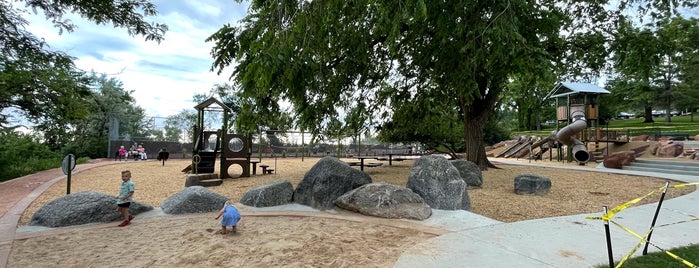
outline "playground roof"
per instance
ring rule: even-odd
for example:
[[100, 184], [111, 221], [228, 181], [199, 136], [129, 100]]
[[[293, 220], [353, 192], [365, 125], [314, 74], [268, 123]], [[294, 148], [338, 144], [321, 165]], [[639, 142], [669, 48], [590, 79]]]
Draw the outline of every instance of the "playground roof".
[[591, 94], [607, 94], [612, 93], [596, 85], [588, 83], [566, 82], [562, 82], [557, 84], [551, 92], [549, 92], [546, 98], [553, 98], [571, 95], [582, 93]]
[[216, 104], [224, 110], [231, 110], [230, 108], [215, 98], [214, 97], [210, 97], [210, 98], [195, 106], [194, 108], [200, 111], [212, 105], [212, 104]]

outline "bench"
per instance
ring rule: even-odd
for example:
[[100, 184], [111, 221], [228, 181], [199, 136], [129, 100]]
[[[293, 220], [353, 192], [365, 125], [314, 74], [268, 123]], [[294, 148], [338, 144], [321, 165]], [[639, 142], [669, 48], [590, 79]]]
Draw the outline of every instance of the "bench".
[[672, 140], [687, 140], [689, 136], [689, 134], [688, 133], [676, 132], [664, 132], [666, 133], [661, 133], [660, 138], [665, 137], [669, 138]]
[[364, 165], [367, 167], [376, 167], [381, 166], [384, 164], [382, 163], [368, 163]]
[[262, 174], [273, 174], [271, 173], [275, 170], [268, 167], [270, 166], [262, 164], [264, 165], [260, 165], [260, 168], [262, 168]]

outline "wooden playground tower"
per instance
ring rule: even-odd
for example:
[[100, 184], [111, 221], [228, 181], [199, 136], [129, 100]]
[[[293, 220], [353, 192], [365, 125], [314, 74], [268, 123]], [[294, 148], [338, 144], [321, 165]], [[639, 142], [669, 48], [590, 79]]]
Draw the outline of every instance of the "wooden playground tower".
[[[556, 130], [559, 131], [559, 125], [564, 124], [569, 126], [576, 120], [578, 116], [583, 116], [586, 123], [586, 128], [580, 131], [575, 131], [576, 139], [586, 144], [591, 141], [595, 142], [595, 149], [599, 148], [599, 139], [598, 135], [599, 123], [599, 106], [597, 103], [598, 96], [602, 94], [609, 94], [610, 92], [598, 86], [588, 83], [562, 82], [556, 85], [551, 92], [547, 94], [546, 99], [554, 98], [556, 102]], [[559, 161], [562, 154], [559, 146]], [[569, 149], [568, 156], [569, 161], [571, 160], [570, 151]]]
[[[597, 105], [597, 97], [601, 94], [609, 94], [610, 92], [602, 88], [592, 84], [586, 83], [561, 82], [555, 86], [553, 90], [545, 97], [548, 99], [553, 98], [556, 102], [557, 111], [556, 109], [557, 124], [563, 123], [567, 124], [571, 123], [572, 115], [576, 112], [582, 112], [585, 116], [588, 123], [588, 127], [596, 130], [599, 126], [599, 105]], [[595, 140], [590, 138], [590, 131], [580, 133], [579, 139], [586, 141]]]
[[[242, 172], [239, 177], [250, 177], [250, 171], [251, 138], [238, 134], [224, 133], [228, 128], [229, 111], [232, 110], [221, 102], [212, 97], [195, 106], [198, 115], [194, 131], [192, 154], [192, 172], [196, 174], [205, 173], [214, 173], [217, 158], [219, 158], [220, 172], [219, 179], [228, 178], [232, 178], [229, 169], [232, 165], [240, 165]], [[205, 129], [205, 119], [206, 113], [215, 112], [223, 113], [223, 118], [221, 128], [216, 130]]]
[[[537, 159], [541, 158], [544, 152], [549, 151], [549, 160], [552, 160], [552, 149], [557, 148], [557, 161], [564, 160], [562, 156], [567, 155], [567, 161], [575, 160], [582, 164], [591, 160], [593, 156], [589, 151], [587, 143], [591, 141], [595, 141], [595, 151], [599, 145], [599, 107], [597, 103], [597, 95], [610, 93], [611, 92], [592, 84], [582, 83], [560, 82], [546, 95], [545, 99], [555, 99], [557, 108], [556, 117], [556, 129], [547, 137], [540, 139], [533, 137], [520, 139], [509, 145], [494, 157], [511, 157]], [[560, 145], [566, 145], [568, 151], [564, 154]]]

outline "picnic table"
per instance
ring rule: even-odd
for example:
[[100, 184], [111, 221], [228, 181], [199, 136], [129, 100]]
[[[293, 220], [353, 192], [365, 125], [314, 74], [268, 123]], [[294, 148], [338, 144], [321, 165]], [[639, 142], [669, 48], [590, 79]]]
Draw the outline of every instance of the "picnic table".
[[252, 164], [252, 174], [255, 175], [256, 175], [256, 170], [257, 164], [261, 161], [257, 159], [250, 159], [250, 164]]
[[364, 161], [366, 159], [376, 159], [376, 157], [365, 156], [361, 156], [359, 157], [355, 157], [360, 160], [359, 164], [355, 164], [358, 162], [349, 162], [350, 166], [360, 166], [360, 170], [364, 171], [363, 170], [365, 166], [368, 167], [377, 167], [382, 165], [382, 163], [369, 163], [365, 164]]
[[388, 157], [378, 157], [375, 159], [382, 161], [386, 161], [386, 159], [389, 163], [389, 166], [392, 166], [392, 162], [395, 161], [402, 161], [406, 159], [402, 157], [396, 158], [394, 160], [393, 155], [396, 155], [401, 156], [405, 154], [399, 154], [387, 153]]
[[269, 165], [263, 165], [265, 164], [259, 166], [262, 168], [262, 174], [271, 174], [274, 170], [275, 169], [271, 169], [270, 170]]

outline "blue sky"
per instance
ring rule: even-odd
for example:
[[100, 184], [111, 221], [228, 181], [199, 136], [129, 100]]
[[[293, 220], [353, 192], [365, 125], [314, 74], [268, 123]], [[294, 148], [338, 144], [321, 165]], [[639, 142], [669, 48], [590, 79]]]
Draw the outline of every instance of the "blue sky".
[[163, 0], [152, 0], [159, 12], [158, 17], [147, 17], [146, 20], [167, 24], [169, 28], [162, 43], [147, 41], [141, 36], [130, 37], [124, 28], [115, 28], [111, 25], [97, 25], [72, 14], [66, 17], [79, 27], [71, 33], [65, 32], [61, 35], [41, 14], [31, 17], [27, 30], [46, 40], [52, 50], [63, 51], [76, 58], [75, 63], [82, 70], [106, 74], [123, 82], [124, 89], [135, 91], [132, 95], [139, 106], [145, 109], [148, 116], [164, 117], [175, 114], [184, 109], [193, 109], [192, 96], [197, 93], [206, 93], [215, 84], [228, 82], [231, 71], [224, 72], [219, 76], [209, 70], [213, 61], [209, 53], [213, 43], [208, 43], [204, 40], [226, 24], [234, 25], [246, 15], [248, 3], [239, 4], [233, 0], [199, 0], [195, 1]]

